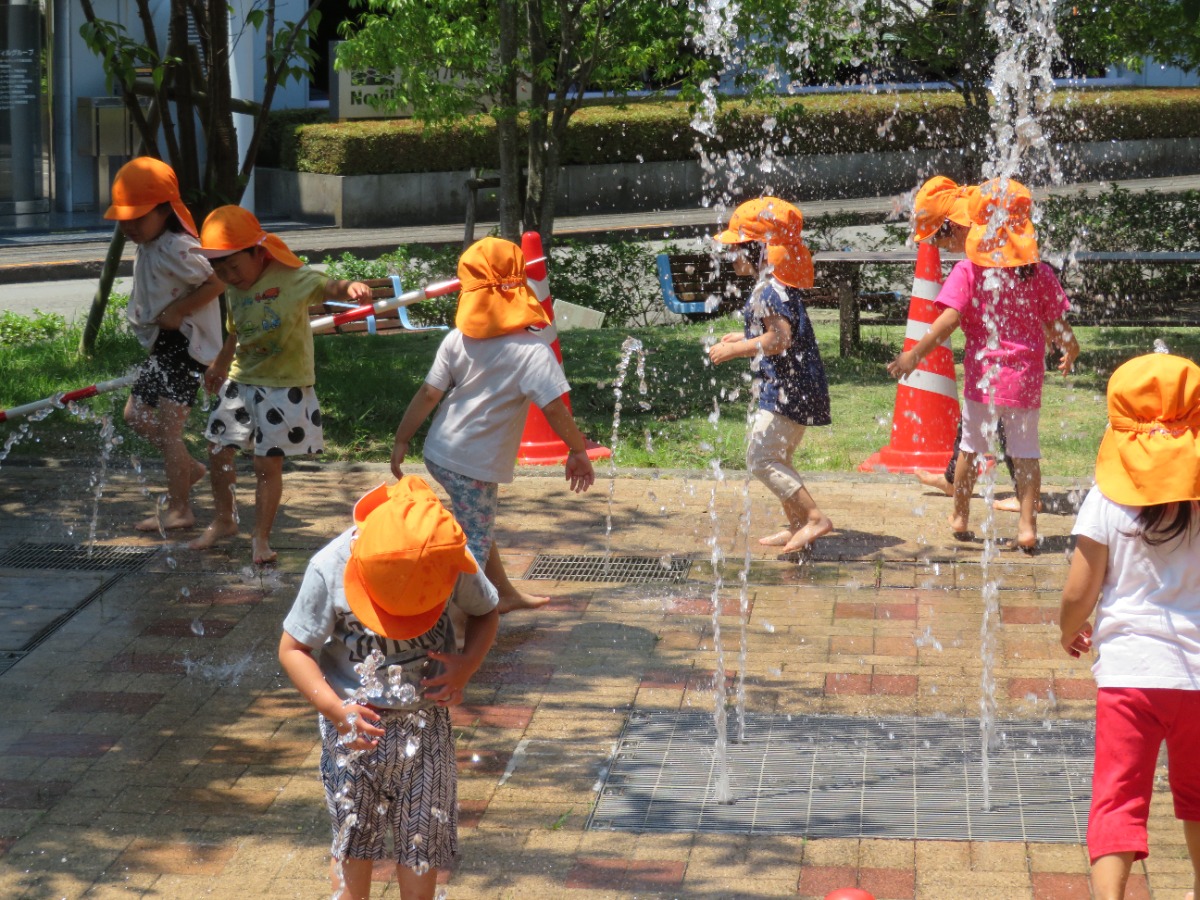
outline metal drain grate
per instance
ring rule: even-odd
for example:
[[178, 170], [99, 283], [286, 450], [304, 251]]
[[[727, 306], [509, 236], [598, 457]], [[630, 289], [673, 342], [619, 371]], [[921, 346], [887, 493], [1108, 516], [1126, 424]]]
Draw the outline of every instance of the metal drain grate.
[[815, 837], [858, 837], [935, 840], [973, 840], [1083, 843], [1089, 806], [1094, 733], [1092, 723], [1004, 721], [998, 724], [996, 746], [989, 755], [991, 809], [983, 809], [979, 720], [961, 719], [866, 719], [837, 716], [746, 716], [745, 742], [729, 744], [728, 767], [731, 803], [718, 803], [714, 782], [714, 726], [710, 715], [688, 712], [634, 712], [627, 723], [588, 827], [597, 830], [800, 834]]
[[538, 554], [523, 578], [533, 580], [554, 580], [596, 582], [631, 582], [642, 583], [657, 582], [678, 583], [685, 580], [690, 570], [691, 562], [690, 558], [671, 556], [618, 556], [560, 555]]
[[136, 571], [151, 557], [158, 552], [158, 547], [95, 544], [89, 547], [70, 544], [45, 544], [22, 542], [0, 554], [0, 568], [19, 569], [48, 569], [68, 571], [106, 571], [129, 572]]

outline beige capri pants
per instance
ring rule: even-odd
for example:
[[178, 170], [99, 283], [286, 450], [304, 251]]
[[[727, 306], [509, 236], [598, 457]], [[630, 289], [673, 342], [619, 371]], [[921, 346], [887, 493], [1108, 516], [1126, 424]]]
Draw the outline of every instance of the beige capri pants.
[[804, 487], [803, 481], [792, 465], [792, 460], [805, 432], [805, 427], [784, 416], [762, 409], [758, 409], [753, 420], [747, 451], [747, 465], [751, 473], [768, 487], [781, 501], [785, 501]]

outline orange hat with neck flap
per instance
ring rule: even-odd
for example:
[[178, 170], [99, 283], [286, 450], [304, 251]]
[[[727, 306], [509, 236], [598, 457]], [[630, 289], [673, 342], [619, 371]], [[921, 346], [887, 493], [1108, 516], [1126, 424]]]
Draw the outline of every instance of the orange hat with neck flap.
[[459, 331], [467, 337], [485, 339], [521, 331], [531, 327], [546, 327], [550, 319], [526, 281], [524, 256], [520, 248], [511, 242], [489, 236], [470, 246], [461, 256], [458, 265], [458, 275], [461, 285], [455, 323]]

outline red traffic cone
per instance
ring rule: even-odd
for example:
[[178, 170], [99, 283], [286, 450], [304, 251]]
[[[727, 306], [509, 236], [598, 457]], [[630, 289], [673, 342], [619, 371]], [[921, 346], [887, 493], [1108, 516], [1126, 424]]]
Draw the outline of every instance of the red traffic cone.
[[[517, 459], [520, 465], [552, 465], [564, 463], [569, 453], [567, 446], [550, 426], [541, 410], [532, 404], [529, 409]], [[551, 321], [542, 334], [550, 344], [561, 366], [563, 359], [555, 323], [553, 304], [548, 285], [548, 273], [540, 234], [531, 231], [522, 234], [522, 249], [526, 262], [527, 281]], [[589, 458], [593, 460], [611, 457], [611, 450], [588, 440], [587, 449]], [[571, 409], [569, 393], [561, 396], [568, 409]]]
[[[955, 450], [955, 440], [960, 414], [952, 351], [948, 341], [932, 351], [915, 370], [899, 382], [893, 416], [891, 442], [858, 466], [860, 471], [884, 470], [896, 473], [910, 473], [918, 469], [942, 470]], [[904, 351], [911, 349], [926, 333], [939, 312], [934, 302], [941, 284], [941, 266], [939, 250], [933, 245], [922, 241], [919, 245], [904, 345]]]
[[865, 890], [858, 888], [841, 888], [828, 893], [823, 900], [874, 900], [874, 896]]

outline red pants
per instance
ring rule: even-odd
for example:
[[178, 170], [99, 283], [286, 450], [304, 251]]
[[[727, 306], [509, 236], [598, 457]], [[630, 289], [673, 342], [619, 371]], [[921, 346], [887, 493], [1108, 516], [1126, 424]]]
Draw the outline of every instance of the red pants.
[[1165, 689], [1101, 688], [1097, 696], [1095, 762], [1087, 838], [1090, 859], [1093, 863], [1101, 856], [1132, 851], [1138, 860], [1148, 856], [1147, 823], [1159, 748], [1165, 739], [1167, 745], [1169, 780], [1177, 819], [1200, 822], [1200, 764], [1196, 764], [1200, 748], [1200, 691]]

